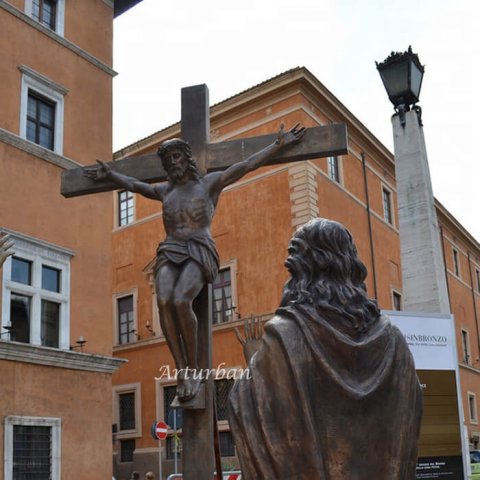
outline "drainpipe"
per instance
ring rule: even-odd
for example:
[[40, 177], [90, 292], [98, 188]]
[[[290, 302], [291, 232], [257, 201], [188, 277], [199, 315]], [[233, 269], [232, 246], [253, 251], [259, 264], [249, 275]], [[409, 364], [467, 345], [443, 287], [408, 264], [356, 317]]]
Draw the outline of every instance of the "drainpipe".
[[374, 291], [374, 296], [375, 300], [378, 300], [377, 282], [374, 251], [374, 246], [372, 229], [371, 216], [369, 196], [367, 175], [365, 155], [362, 151], [361, 153], [362, 164], [363, 170], [364, 180], [366, 201], [366, 205], [368, 224], [370, 247], [371, 260]]

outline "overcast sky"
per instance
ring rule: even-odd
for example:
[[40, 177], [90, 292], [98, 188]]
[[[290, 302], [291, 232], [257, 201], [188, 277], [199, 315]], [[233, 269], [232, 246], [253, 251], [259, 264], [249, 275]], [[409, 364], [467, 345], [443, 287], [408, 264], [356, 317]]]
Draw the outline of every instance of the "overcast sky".
[[180, 87], [204, 83], [208, 85], [212, 105], [294, 67], [305, 66], [363, 123], [393, 152], [393, 144], [390, 117], [393, 111], [375, 66], [375, 61], [382, 61], [393, 51], [405, 51], [411, 44], [426, 69], [420, 100], [434, 193], [437, 199], [480, 241], [479, 199], [480, 157], [474, 146], [474, 134], [480, 138], [479, 101], [480, 81], [480, 19], [478, 0], [295, 0], [145, 0], [114, 21], [114, 68], [119, 74], [114, 80], [114, 151], [124, 147], [180, 120]]

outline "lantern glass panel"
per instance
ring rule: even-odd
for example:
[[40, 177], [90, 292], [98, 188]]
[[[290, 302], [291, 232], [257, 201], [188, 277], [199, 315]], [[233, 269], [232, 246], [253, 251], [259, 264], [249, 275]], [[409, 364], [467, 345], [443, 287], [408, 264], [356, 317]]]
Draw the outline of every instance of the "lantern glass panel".
[[417, 101], [418, 101], [423, 75], [422, 73], [415, 64], [414, 62], [411, 62], [411, 90]]
[[394, 103], [397, 98], [405, 95], [405, 92], [408, 92], [408, 62], [400, 62], [402, 63], [391, 64], [381, 72], [382, 78], [389, 97]]

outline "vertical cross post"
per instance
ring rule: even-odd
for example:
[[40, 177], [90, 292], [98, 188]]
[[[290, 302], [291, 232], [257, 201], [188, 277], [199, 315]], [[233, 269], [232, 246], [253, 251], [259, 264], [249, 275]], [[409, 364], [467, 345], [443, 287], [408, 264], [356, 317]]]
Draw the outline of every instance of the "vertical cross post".
[[[214, 389], [213, 378], [208, 377], [205, 381], [205, 409], [183, 409], [183, 445], [182, 454], [183, 476], [184, 480], [212, 480], [214, 471], [213, 414], [213, 399]], [[191, 145], [193, 156], [203, 174], [206, 170], [206, 163], [207, 147], [209, 140], [209, 102], [208, 89], [205, 84], [191, 87], [182, 88], [181, 115], [181, 130], [182, 138]], [[206, 285], [194, 302], [193, 307], [197, 317], [198, 327], [198, 360], [200, 372], [204, 374], [212, 369], [212, 338], [211, 285]]]

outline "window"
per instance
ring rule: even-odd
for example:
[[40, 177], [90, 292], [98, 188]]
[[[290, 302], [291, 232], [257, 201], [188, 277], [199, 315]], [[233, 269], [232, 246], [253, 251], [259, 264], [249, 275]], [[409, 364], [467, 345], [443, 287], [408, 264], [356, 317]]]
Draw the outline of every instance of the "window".
[[28, 96], [27, 119], [27, 139], [48, 149], [53, 150], [54, 148], [54, 136], [55, 114], [56, 103], [38, 94], [32, 90], [29, 90]]
[[118, 395], [119, 401], [119, 430], [131, 430], [135, 429], [135, 392], [130, 392], [126, 393], [122, 393]]
[[56, 348], [69, 349], [69, 284], [70, 258], [72, 253], [45, 243], [24, 237], [11, 234], [15, 242], [15, 255], [6, 261], [3, 274], [3, 320], [2, 325], [5, 331], [9, 331], [8, 340]]
[[476, 278], [477, 287], [477, 291], [480, 292], [480, 270], [476, 268], [475, 270]]
[[327, 157], [328, 172], [328, 176], [333, 180], [338, 183], [340, 183], [340, 175], [338, 157], [334, 156]]
[[403, 310], [402, 309], [402, 295], [399, 293], [395, 291], [392, 291], [392, 297], [393, 309], [397, 311]]
[[470, 422], [473, 423], [478, 423], [477, 413], [476, 400], [476, 396], [473, 392], [468, 392], [468, 405], [470, 418]]
[[33, 0], [32, 7], [32, 17], [40, 23], [47, 27], [53, 29], [55, 28], [56, 10], [56, 0]]
[[64, 96], [67, 94], [68, 90], [44, 76], [26, 66], [22, 65], [19, 68], [22, 73], [22, 85], [20, 119], [20, 136], [32, 142], [59, 154], [63, 154], [63, 128]]
[[392, 206], [391, 199], [391, 192], [383, 187], [382, 192], [383, 200], [384, 218], [387, 223], [392, 224], [393, 224]]
[[114, 417], [114, 421], [117, 429], [116, 436], [120, 439], [127, 439], [141, 436], [141, 383], [132, 383], [134, 384], [120, 385], [113, 387]]
[[453, 261], [453, 265], [454, 273], [458, 278], [460, 275], [459, 254], [458, 252], [459, 251], [454, 248], [452, 249]]
[[134, 219], [134, 197], [132, 192], [126, 191], [118, 192], [118, 226], [122, 226], [127, 225], [132, 223]]
[[217, 420], [228, 420], [227, 412], [228, 408], [228, 397], [234, 383], [234, 379], [220, 379], [214, 381], [215, 389], [215, 395], [217, 414]]
[[219, 434], [220, 453], [221, 457], [226, 457], [235, 456], [235, 447], [233, 437], [230, 431], [220, 431]]
[[65, 0], [26, 0], [25, 5], [25, 13], [45, 27], [50, 29], [63, 36], [64, 30], [64, 14]]
[[134, 306], [134, 295], [130, 295], [118, 298], [117, 299], [117, 313], [118, 335], [118, 344], [126, 344], [135, 341], [137, 338], [135, 327]]
[[232, 303], [232, 293], [231, 272], [231, 268], [229, 267], [220, 270], [216, 278], [213, 283], [213, 323], [216, 324], [227, 322], [232, 320], [234, 309]]
[[[163, 413], [165, 422], [173, 429], [173, 421], [174, 410], [170, 406], [176, 395], [176, 385], [169, 385], [167, 386], [163, 386]], [[166, 440], [166, 458], [170, 460], [175, 458], [175, 453], [179, 459], [182, 451], [182, 437], [178, 435], [169, 435]]]
[[182, 448], [182, 436], [178, 435], [167, 436], [166, 443], [166, 457], [169, 461], [175, 458], [175, 454], [177, 455], [177, 459], [181, 458]]
[[170, 385], [168, 386], [164, 386], [163, 389], [163, 395], [164, 401], [163, 405], [164, 409], [164, 418], [167, 423], [170, 417], [173, 410], [170, 406], [176, 395], [176, 385]]
[[133, 462], [134, 459], [133, 456], [136, 447], [136, 443], [135, 439], [123, 439], [125, 440], [120, 440], [120, 462]]
[[470, 356], [469, 339], [469, 335], [467, 330], [463, 329], [461, 330], [462, 348], [463, 357], [462, 361], [467, 364], [470, 364]]
[[5, 418], [5, 445], [4, 478], [16, 480], [28, 479], [47, 480], [60, 480], [61, 420], [57, 418], [27, 417], [10, 416]]

